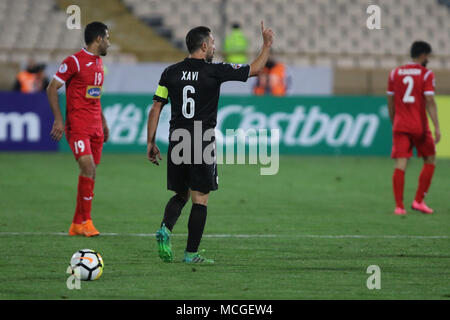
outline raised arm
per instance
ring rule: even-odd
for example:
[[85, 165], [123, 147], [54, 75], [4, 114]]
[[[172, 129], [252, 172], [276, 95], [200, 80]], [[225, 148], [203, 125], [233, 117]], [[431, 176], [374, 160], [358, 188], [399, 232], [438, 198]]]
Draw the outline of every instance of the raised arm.
[[441, 136], [439, 123], [438, 119], [437, 106], [434, 97], [434, 95], [426, 95], [426, 109], [433, 123], [435, 131], [435, 143], [437, 144], [440, 140]]
[[63, 86], [63, 84], [55, 79], [52, 79], [48, 86], [46, 90], [49, 103], [54, 116], [54, 121], [52, 129], [50, 135], [54, 140], [58, 141], [62, 138], [64, 131], [64, 126], [63, 117], [60, 110], [58, 95], [57, 90]]
[[265, 29], [264, 26], [263, 21], [261, 21], [261, 31], [263, 39], [263, 45], [261, 50], [258, 56], [250, 65], [250, 72], [249, 77], [255, 76], [259, 74], [259, 72], [261, 72], [265, 66], [270, 54], [270, 50], [273, 42], [273, 31], [270, 29]]
[[147, 128], [147, 156], [149, 160], [156, 165], [159, 165], [158, 159], [162, 160], [159, 149], [156, 145], [155, 140], [156, 133], [159, 121], [161, 111], [163, 107], [163, 103], [158, 101], [154, 101], [151, 109], [149, 113]]

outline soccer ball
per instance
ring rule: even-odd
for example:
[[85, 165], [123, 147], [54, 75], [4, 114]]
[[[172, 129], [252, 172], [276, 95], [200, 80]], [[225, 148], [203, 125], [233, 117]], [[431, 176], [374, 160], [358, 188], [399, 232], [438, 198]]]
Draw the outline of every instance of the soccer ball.
[[82, 249], [73, 254], [71, 258], [70, 265], [72, 272], [75, 276], [81, 280], [87, 281], [92, 280], [97, 280], [101, 276], [103, 272], [104, 264], [103, 260], [101, 256], [98, 252], [90, 249]]

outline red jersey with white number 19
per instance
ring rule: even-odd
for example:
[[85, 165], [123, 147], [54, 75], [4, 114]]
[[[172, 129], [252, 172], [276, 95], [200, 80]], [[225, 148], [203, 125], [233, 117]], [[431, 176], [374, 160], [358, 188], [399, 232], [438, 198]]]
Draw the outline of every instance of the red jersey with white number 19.
[[428, 121], [426, 113], [425, 103], [425, 95], [434, 95], [435, 87], [435, 79], [432, 71], [417, 63], [409, 63], [392, 70], [389, 77], [387, 95], [394, 95], [394, 105], [395, 113], [393, 125], [393, 131], [417, 134], [422, 134], [429, 131]]
[[66, 85], [66, 131], [71, 132], [81, 132], [102, 131], [101, 105], [100, 100], [102, 93], [102, 89], [104, 74], [102, 60], [100, 57], [89, 52], [84, 48], [73, 55], [68, 57], [63, 61], [54, 77], [58, 81]]

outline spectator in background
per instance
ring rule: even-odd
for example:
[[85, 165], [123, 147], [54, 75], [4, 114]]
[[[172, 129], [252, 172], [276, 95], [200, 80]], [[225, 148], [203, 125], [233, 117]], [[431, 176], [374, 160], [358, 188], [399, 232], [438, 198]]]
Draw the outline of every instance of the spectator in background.
[[16, 79], [13, 90], [28, 94], [33, 93], [45, 91], [49, 83], [48, 79], [45, 74], [46, 64], [36, 64], [34, 60], [29, 60], [26, 69], [18, 73]]
[[224, 45], [224, 49], [225, 61], [229, 63], [244, 64], [248, 62], [248, 58], [247, 54], [248, 48], [248, 41], [246, 37], [240, 27], [239, 23], [234, 23], [232, 26], [232, 30], [230, 34], [226, 36]]
[[287, 86], [286, 73], [285, 64], [278, 62], [271, 56], [268, 60], [265, 67], [261, 73], [259, 74], [255, 85], [253, 91], [254, 94], [259, 96], [263, 95], [286, 96]]
[[23, 93], [30, 93], [34, 91], [34, 84], [36, 76], [34, 72], [33, 72], [36, 66], [36, 64], [34, 60], [30, 59], [25, 69], [25, 70], [19, 72], [16, 77], [16, 81], [14, 85], [14, 91], [20, 91]]

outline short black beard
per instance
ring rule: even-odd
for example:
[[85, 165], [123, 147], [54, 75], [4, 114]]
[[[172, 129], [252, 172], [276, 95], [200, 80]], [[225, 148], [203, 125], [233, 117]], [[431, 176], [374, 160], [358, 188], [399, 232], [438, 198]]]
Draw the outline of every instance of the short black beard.
[[422, 64], [423, 67], [426, 67], [428, 63], [428, 61], [424, 61]]

